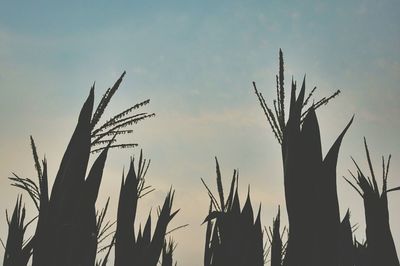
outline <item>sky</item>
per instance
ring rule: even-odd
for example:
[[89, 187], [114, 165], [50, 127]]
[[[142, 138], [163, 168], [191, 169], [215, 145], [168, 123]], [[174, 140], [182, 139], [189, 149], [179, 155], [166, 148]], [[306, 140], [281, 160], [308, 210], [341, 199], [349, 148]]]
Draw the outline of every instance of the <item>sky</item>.
[[[141, 144], [137, 150], [113, 150], [109, 155], [98, 202], [99, 209], [111, 196], [109, 219], [114, 219], [122, 170], [128, 166], [130, 156], [138, 155], [140, 147], [151, 163], [146, 182], [156, 189], [139, 203], [139, 220], [144, 222], [149, 211], [161, 204], [171, 185], [176, 191], [175, 208], [181, 210], [172, 223], [172, 228], [184, 224], [190, 225], [173, 233], [173, 238], [179, 243], [174, 253], [179, 265], [202, 266], [205, 229], [201, 224], [207, 214], [209, 201], [200, 177], [215, 189], [215, 155], [219, 159], [224, 182], [228, 186], [234, 169], [240, 169], [240, 192], [244, 200], [249, 184], [254, 207], [262, 203], [262, 224], [270, 226], [279, 204], [284, 209], [283, 177], [280, 148], [263, 114], [251, 85], [254, 80], [270, 104], [274, 96], [279, 47], [284, 51], [286, 84], [292, 77], [300, 82], [306, 73], [306, 85], [309, 90], [317, 86], [316, 99], [329, 95], [339, 88], [342, 92], [334, 101], [317, 112], [322, 134], [323, 153], [327, 151], [354, 113], [355, 119], [342, 144], [337, 169], [341, 216], [350, 208], [352, 224], [359, 224], [356, 234], [360, 240], [365, 239], [365, 232], [362, 198], [341, 178], [355, 168], [351, 161], [351, 155], [367, 170], [362, 137], [367, 138], [376, 170], [380, 169], [380, 155], [393, 154], [389, 177], [389, 187], [400, 186], [400, 119], [400, 1], [103, 1], [28, 1], [22, 2], [2, 0], [0, 12], [0, 173], [0, 213], [12, 208], [19, 190], [10, 186], [9, 176], [14, 172], [23, 176], [34, 177], [34, 167], [28, 137], [33, 134], [41, 157], [47, 156], [50, 176], [55, 176], [59, 163], [76, 124], [78, 113], [94, 81], [97, 100], [125, 69], [127, 74], [105, 115], [109, 116], [146, 99], [152, 100], [142, 111], [157, 113], [155, 117], [136, 125], [134, 134], [127, 140]], [[396, 206], [400, 201], [400, 193], [392, 192], [389, 197], [390, 223], [398, 251], [400, 251], [400, 214]], [[5, 240], [7, 234], [6, 215], [0, 216], [0, 238]], [[30, 199], [24, 195], [29, 217], [36, 216]]]

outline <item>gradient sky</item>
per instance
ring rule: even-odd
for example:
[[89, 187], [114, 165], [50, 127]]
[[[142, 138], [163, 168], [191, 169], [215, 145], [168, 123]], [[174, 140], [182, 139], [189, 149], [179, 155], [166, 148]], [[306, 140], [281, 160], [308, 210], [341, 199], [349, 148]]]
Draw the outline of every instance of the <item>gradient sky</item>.
[[[355, 120], [343, 142], [337, 169], [341, 214], [351, 208], [351, 221], [360, 225], [356, 233], [360, 241], [365, 235], [362, 199], [341, 177], [350, 169], [354, 170], [350, 155], [366, 168], [362, 137], [367, 138], [377, 171], [380, 167], [380, 155], [393, 155], [389, 178], [389, 187], [400, 185], [400, 120], [400, 1], [351, 1], [229, 1], [72, 1], [56, 3], [52, 1], [26, 1], [22, 4], [15, 1], [1, 1], [0, 18], [0, 154], [0, 212], [12, 207], [19, 191], [9, 185], [8, 178], [13, 171], [23, 176], [35, 176], [28, 135], [34, 135], [40, 155], [48, 157], [50, 176], [54, 176], [65, 148], [73, 131], [80, 108], [88, 94], [91, 85], [95, 80], [97, 100], [125, 69], [127, 76], [111, 104], [108, 116], [149, 97], [152, 103], [142, 110], [155, 112], [157, 116], [138, 125], [131, 140], [139, 143], [146, 156], [152, 160], [146, 181], [157, 189], [140, 203], [140, 221], [144, 221], [149, 210], [159, 205], [171, 185], [176, 189], [176, 207], [181, 209], [172, 226], [190, 223], [189, 227], [177, 231], [172, 235], [178, 242], [176, 256], [179, 265], [202, 265], [202, 259], [205, 227], [200, 225], [207, 213], [208, 198], [199, 177], [215, 188], [215, 169], [214, 156], [218, 156], [225, 184], [229, 184], [233, 169], [240, 168], [241, 195], [245, 196], [247, 185], [251, 186], [253, 205], [262, 204], [263, 224], [269, 227], [278, 205], [284, 205], [280, 149], [259, 106], [250, 84], [254, 80], [267, 99], [273, 99], [279, 47], [284, 50], [287, 84], [291, 76], [300, 81], [306, 73], [308, 90], [317, 85], [316, 98], [329, 95], [337, 89], [343, 90], [341, 95], [317, 113], [320, 122], [324, 154], [354, 113]], [[116, 206], [122, 168], [128, 166], [129, 157], [140, 150], [114, 150], [109, 155], [100, 195], [99, 208], [110, 195], [112, 206]], [[400, 213], [397, 205], [400, 201], [400, 192], [389, 195], [391, 226], [398, 250], [400, 250]], [[0, 215], [0, 237], [5, 240], [7, 231], [5, 217]], [[28, 196], [24, 195], [27, 206], [32, 209]], [[115, 216], [115, 208], [110, 211], [110, 220]]]

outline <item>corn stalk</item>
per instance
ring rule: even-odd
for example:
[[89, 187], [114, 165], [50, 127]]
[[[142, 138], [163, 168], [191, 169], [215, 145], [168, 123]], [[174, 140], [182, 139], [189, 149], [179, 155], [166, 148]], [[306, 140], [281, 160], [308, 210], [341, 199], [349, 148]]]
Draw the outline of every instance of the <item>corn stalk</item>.
[[32, 252], [32, 239], [24, 240], [24, 236], [26, 229], [30, 222], [24, 225], [25, 217], [25, 207], [22, 206], [22, 196], [18, 196], [16, 203], [11, 219], [8, 217], [8, 213], [6, 211], [6, 217], [8, 225], [8, 236], [5, 248], [3, 263], [4, 266], [14, 266], [25, 265], [27, 264]]
[[[167, 227], [170, 222], [178, 212], [179, 210], [172, 212], [172, 207], [174, 196], [174, 191], [170, 190], [166, 197], [162, 208], [158, 208], [158, 216], [155, 229], [152, 235], [151, 230], [152, 219], [150, 213], [142, 232], [141, 227], [138, 232], [135, 232], [135, 225], [138, 200], [144, 195], [149, 192], [149, 187], [145, 186], [145, 177], [149, 165], [143, 157], [141, 152], [139, 159], [137, 171], [135, 169], [133, 158], [131, 161], [129, 170], [126, 176], [122, 180], [118, 205], [117, 220], [115, 238], [115, 266], [133, 265], [156, 266], [165, 246], [165, 237], [167, 233]], [[172, 250], [167, 252], [172, 255]]]
[[277, 76], [277, 98], [274, 102], [275, 113], [268, 107], [264, 98], [253, 83], [255, 91], [269, 123], [282, 148], [282, 155], [284, 175], [285, 197], [289, 223], [289, 236], [284, 264], [288, 266], [338, 265], [340, 238], [340, 219], [336, 181], [336, 167], [339, 149], [342, 140], [353, 119], [352, 118], [348, 124], [336, 140], [324, 158], [322, 154], [320, 132], [315, 110], [336, 96], [340, 91], [327, 98], [323, 98], [305, 109], [316, 88], [305, 98], [305, 77], [299, 92], [296, 96], [297, 84], [292, 79], [289, 110], [287, 122], [285, 121], [284, 100], [284, 85], [283, 56], [280, 50], [279, 76]]
[[219, 203], [203, 180], [202, 180], [208, 192], [211, 202], [209, 212], [203, 223], [207, 223], [204, 262], [204, 266], [231, 265], [243, 266], [248, 265], [264, 265], [263, 236], [260, 217], [260, 208], [255, 221], [253, 215], [253, 210], [250, 198], [250, 192], [248, 192], [246, 202], [241, 210], [240, 205], [238, 191], [238, 173], [235, 169], [233, 176], [227, 200], [225, 202], [224, 197], [221, 174], [217, 158], [216, 160], [217, 184], [220, 203]]
[[[103, 171], [107, 157], [108, 150], [112, 148], [125, 148], [136, 147], [135, 143], [117, 143], [117, 136], [133, 132], [128, 127], [154, 115], [145, 113], [133, 114], [135, 110], [149, 103], [149, 100], [137, 104], [112, 117], [105, 123], [97, 125], [112, 97], [119, 87], [125, 74], [125, 71], [114, 85], [107, 90], [93, 114], [94, 98], [94, 84], [80, 112], [77, 125], [62, 159], [50, 194], [48, 188], [47, 162], [45, 158], [40, 164], [35, 144], [31, 136], [31, 143], [34, 161], [38, 177], [38, 184], [30, 178], [22, 178], [15, 174], [11, 178], [13, 185], [26, 191], [32, 199], [38, 211], [38, 218], [35, 233], [29, 246], [33, 254], [32, 265], [48, 266], [57, 265], [95, 265], [96, 255], [99, 250], [98, 245], [111, 234], [108, 232], [113, 225], [109, 222], [103, 224], [107, 207], [100, 213], [96, 212], [95, 205], [101, 183]], [[92, 152], [101, 152], [97, 158], [87, 173], [89, 158]], [[102, 263], [108, 259], [109, 251], [115, 240], [111, 244], [100, 250], [108, 250], [105, 258]], [[24, 210], [20, 208], [21, 201], [17, 201], [18, 210], [24, 218]], [[26, 230], [19, 230], [19, 234], [23, 234]], [[16, 237], [9, 234], [9, 239]]]
[[400, 187], [392, 189], [387, 189], [387, 182], [391, 155], [386, 162], [383, 156], [382, 158], [382, 178], [383, 182], [381, 190], [379, 190], [369, 151], [366, 140], [364, 137], [364, 146], [371, 177], [365, 175], [354, 159], [352, 159], [357, 169], [357, 173], [356, 175], [350, 172], [354, 182], [352, 182], [348, 179], [345, 180], [352, 186], [363, 199], [365, 212], [366, 232], [367, 240], [365, 244], [366, 253], [368, 264], [365, 265], [377, 265], [398, 266], [399, 262], [389, 224], [388, 197], [387, 198], [388, 192], [398, 190], [400, 189]]

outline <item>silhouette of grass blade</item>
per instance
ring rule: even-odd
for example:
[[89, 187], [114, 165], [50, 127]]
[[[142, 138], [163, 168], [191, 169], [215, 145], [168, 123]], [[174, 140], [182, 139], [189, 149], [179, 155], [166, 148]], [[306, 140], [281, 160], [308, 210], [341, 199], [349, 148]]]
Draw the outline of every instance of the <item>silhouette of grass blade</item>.
[[149, 253], [149, 257], [150, 261], [149, 265], [156, 265], [156, 264], [161, 253], [164, 242], [166, 231], [167, 233], [167, 227], [169, 223], [178, 212], [179, 210], [172, 213], [171, 212], [174, 195], [174, 191], [170, 191], [167, 195], [162, 208], [159, 215], [154, 233], [152, 239], [150, 246]]
[[217, 182], [217, 187], [220, 199], [221, 209], [223, 210], [225, 209], [224, 202], [225, 202], [224, 197], [223, 188], [222, 184], [220, 168], [218, 162], [217, 157], [215, 157], [216, 164]]
[[359, 264], [355, 264], [355, 248], [353, 242], [353, 234], [350, 222], [350, 211], [348, 210], [340, 225], [340, 248], [339, 261], [339, 265], [346, 266], [352, 266], [357, 265]]
[[90, 150], [90, 130], [91, 132], [90, 124], [92, 113], [94, 97], [94, 89], [92, 88], [89, 96], [83, 106], [79, 116], [78, 123], [62, 159], [52, 190], [51, 197], [51, 204], [55, 206], [56, 209], [67, 209], [62, 205], [66, 205], [72, 200], [67, 197], [72, 197], [74, 188], [79, 187], [84, 182], [86, 169], [88, 162]]
[[[366, 245], [361, 248], [365, 251], [363, 254], [367, 258], [369, 265], [386, 265], [390, 266], [399, 265], [399, 261], [393, 239], [389, 224], [389, 216], [387, 195], [388, 191], [385, 184], [387, 182], [388, 168], [385, 169], [385, 163], [383, 158], [382, 171], [383, 188], [381, 192], [379, 191], [367, 143], [364, 137], [364, 145], [369, 169], [372, 176], [372, 180], [364, 174], [355, 161], [353, 160], [358, 172], [356, 183], [360, 189], [356, 189], [362, 196], [364, 202], [366, 229], [366, 234], [367, 240]], [[356, 184], [352, 186], [356, 188]]]
[[271, 240], [271, 266], [280, 266], [282, 265], [283, 257], [282, 259], [283, 253], [283, 248], [281, 236], [280, 231], [280, 209], [279, 207], [277, 217], [273, 220], [273, 226]]
[[[173, 266], [173, 253], [176, 247], [176, 245], [173, 240], [173, 239], [170, 238], [169, 240], [164, 242], [162, 253], [162, 261], [161, 266]], [[174, 264], [177, 265], [177, 263]]]
[[29, 259], [31, 255], [32, 249], [31, 243], [24, 247], [24, 237], [26, 226], [24, 225], [25, 215], [25, 207], [22, 206], [22, 196], [19, 196], [17, 199], [12, 216], [10, 221], [7, 214], [8, 230], [8, 235], [6, 244], [3, 262], [3, 266], [12, 266], [27, 265]]
[[118, 205], [117, 218], [117, 224], [115, 236], [115, 265], [126, 265], [126, 263], [132, 261], [133, 243], [135, 242], [134, 235], [134, 225], [137, 207], [138, 197], [138, 187], [139, 181], [135, 172], [133, 158], [130, 163], [130, 167], [125, 179], [123, 176], [122, 180], [119, 199]]

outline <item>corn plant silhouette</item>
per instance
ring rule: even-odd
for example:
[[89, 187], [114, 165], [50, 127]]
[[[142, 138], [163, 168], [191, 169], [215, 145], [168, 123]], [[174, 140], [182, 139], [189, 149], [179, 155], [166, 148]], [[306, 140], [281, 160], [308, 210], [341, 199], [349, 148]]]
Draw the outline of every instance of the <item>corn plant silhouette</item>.
[[136, 235], [134, 228], [138, 199], [145, 194], [142, 194], [147, 188], [144, 183], [144, 177], [147, 171], [146, 160], [143, 160], [141, 153], [139, 160], [137, 172], [135, 169], [133, 160], [131, 161], [130, 168], [126, 176], [122, 181], [118, 206], [117, 225], [115, 236], [115, 266], [132, 265], [138, 265], [149, 266], [156, 265], [163, 250], [164, 253], [163, 259], [168, 261], [167, 254], [173, 254], [171, 249], [166, 250], [165, 243], [165, 236], [167, 232], [167, 227], [169, 223], [178, 212], [178, 210], [171, 213], [174, 196], [174, 192], [170, 190], [165, 199], [163, 206], [159, 210], [159, 214], [156, 227], [152, 236], [151, 233], [151, 215], [149, 215], [142, 233], [141, 228]]
[[356, 248], [355, 243], [353, 239], [353, 229], [350, 222], [350, 211], [348, 210], [340, 225], [340, 237], [339, 244], [340, 242], [339, 257], [339, 265], [346, 266], [363, 265], [365, 264], [356, 264]]
[[255, 266], [260, 265], [264, 265], [263, 234], [261, 226], [260, 207], [255, 221], [253, 215], [253, 210], [250, 198], [250, 192], [248, 192], [246, 202], [241, 210], [238, 192], [238, 171], [235, 170], [233, 176], [227, 200], [224, 200], [224, 195], [221, 174], [217, 158], [216, 160], [217, 186], [219, 197], [219, 203], [203, 180], [202, 181], [208, 192], [211, 202], [208, 215], [205, 219], [203, 223], [207, 223], [204, 262], [205, 266], [233, 265], [240, 266], [251, 265]]
[[27, 264], [32, 252], [32, 240], [28, 240], [27, 243], [24, 243], [24, 234], [26, 229], [29, 224], [24, 224], [25, 218], [25, 207], [22, 206], [22, 196], [18, 196], [16, 203], [11, 219], [9, 219], [7, 211], [6, 213], [7, 221], [9, 229], [8, 232], [8, 238], [6, 243], [3, 264], [4, 266], [25, 265]]
[[14, 185], [27, 189], [39, 211], [37, 226], [34, 237], [32, 265], [90, 265], [89, 261], [93, 261], [97, 250], [95, 205], [109, 146], [104, 149], [93, 165], [85, 179], [91, 146], [91, 123], [94, 95], [94, 88], [92, 87], [90, 94], [83, 106], [79, 116], [78, 123], [62, 160], [50, 196], [48, 192], [47, 167], [46, 159], [42, 161], [43, 171], [39, 162], [34, 142], [31, 137], [32, 150], [39, 179], [39, 187], [29, 188], [27, 179], [23, 180], [16, 175], [12, 180], [16, 182]]
[[[148, 165], [144, 168], [145, 161], [140, 153], [138, 175], [136, 175], [132, 158], [131, 167], [126, 178], [122, 183], [119, 201], [116, 233], [112, 238], [111, 243], [100, 249], [108, 251], [103, 259], [96, 262], [96, 258], [99, 248], [99, 244], [112, 234], [111, 230], [113, 223], [103, 221], [108, 207], [108, 201], [102, 212], [96, 212], [95, 204], [97, 199], [108, 151], [112, 148], [130, 148], [138, 145], [134, 143], [117, 143], [117, 136], [132, 133], [132, 129], [125, 128], [155, 115], [144, 112], [133, 114], [135, 110], [149, 103], [147, 100], [135, 105], [112, 117], [105, 123], [97, 126], [109, 102], [119, 87], [125, 74], [125, 71], [114, 85], [105, 92], [94, 113], [94, 84], [80, 112], [76, 127], [62, 159], [51, 192], [48, 189], [48, 182], [47, 163], [45, 159], [40, 163], [35, 143], [31, 136], [31, 143], [34, 161], [38, 177], [38, 183], [28, 178], [22, 178], [15, 174], [11, 178], [13, 185], [26, 191], [32, 199], [38, 211], [37, 223], [34, 235], [27, 243], [23, 242], [25, 230], [28, 224], [24, 226], [25, 208], [21, 206], [21, 198], [18, 199], [11, 220], [7, 219], [9, 226], [9, 233], [5, 249], [4, 265], [26, 265], [32, 253], [32, 265], [49, 266], [58, 265], [63, 266], [106, 265], [114, 243], [116, 252], [115, 265], [126, 265], [136, 261], [130, 261], [121, 254], [120, 250], [130, 250], [131, 243], [128, 235], [128, 242], [123, 241], [125, 234], [130, 232], [134, 225], [134, 215], [139, 197], [151, 191], [148, 187], [144, 187], [144, 178]], [[174, 192], [170, 191], [167, 196], [157, 221], [157, 225], [153, 237], [149, 243], [151, 219], [146, 223], [143, 235], [139, 234], [137, 244], [133, 254], [139, 256], [134, 258], [141, 265], [156, 265], [161, 254], [164, 245], [167, 225], [177, 212], [171, 213]], [[87, 174], [89, 158], [91, 153], [100, 152]], [[165, 248], [165, 257], [172, 256], [172, 250]]]
[[273, 224], [272, 228], [266, 229], [265, 230], [267, 233], [268, 239], [270, 246], [268, 251], [270, 255], [271, 266], [281, 266], [283, 262], [284, 255], [286, 251], [287, 242], [283, 244], [283, 236], [286, 230], [286, 227], [281, 234], [280, 230], [280, 209], [279, 207], [277, 215], [273, 220]]
[[362, 265], [380, 265], [395, 266], [399, 265], [399, 261], [390, 228], [389, 221], [388, 201], [387, 194], [392, 191], [400, 190], [400, 186], [389, 190], [387, 187], [387, 181], [391, 156], [390, 155], [386, 163], [383, 156], [382, 158], [382, 178], [383, 182], [381, 192], [379, 190], [369, 151], [365, 137], [364, 139], [364, 144], [366, 155], [371, 177], [365, 175], [354, 159], [352, 159], [357, 169], [357, 175], [355, 175], [349, 171], [355, 183], [352, 183], [349, 179], [345, 179], [357, 192], [363, 199], [365, 212], [366, 232], [366, 236], [367, 240], [364, 246], [367, 264]]
[[280, 51], [279, 60], [279, 76], [277, 76], [277, 98], [274, 102], [274, 112], [268, 107], [264, 98], [253, 83], [256, 95], [278, 141], [281, 145], [284, 175], [285, 197], [289, 223], [289, 231], [287, 247], [283, 264], [288, 265], [306, 266], [315, 265], [337, 265], [340, 251], [340, 219], [336, 180], [336, 167], [339, 149], [342, 139], [353, 120], [352, 118], [348, 124], [336, 140], [324, 158], [322, 154], [320, 132], [315, 110], [337, 95], [340, 91], [335, 92], [332, 96], [320, 100], [303, 111], [314, 92], [315, 87], [306, 99], [305, 94], [305, 77], [300, 90], [296, 97], [297, 84], [292, 80], [291, 88], [289, 114], [286, 122], [285, 117], [285, 98], [283, 60], [282, 50]]
[[165, 240], [162, 251], [162, 266], [173, 266], [173, 265], [177, 266], [177, 262], [176, 261], [174, 265], [173, 262], [173, 253], [176, 247], [176, 245], [172, 238], [170, 238], [167, 243]]

